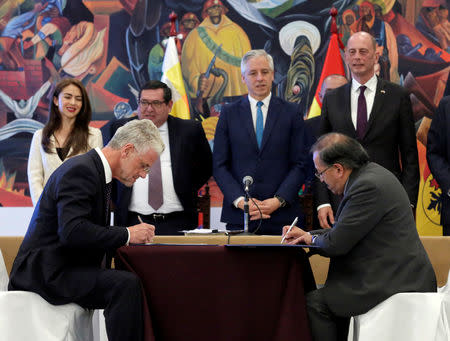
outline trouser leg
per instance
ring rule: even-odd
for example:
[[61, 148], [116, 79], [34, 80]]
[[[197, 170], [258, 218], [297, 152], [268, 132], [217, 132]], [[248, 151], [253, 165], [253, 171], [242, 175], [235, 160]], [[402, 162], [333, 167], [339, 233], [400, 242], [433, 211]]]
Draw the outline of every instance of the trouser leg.
[[142, 300], [142, 291], [139, 278], [135, 274], [125, 271], [101, 269], [97, 277], [96, 284], [89, 294], [76, 302], [83, 307], [91, 309], [104, 309], [106, 328], [109, 341], [123, 341], [128, 340], [139, 341], [143, 340], [143, 323]]
[[346, 317], [339, 317], [333, 314], [325, 302], [322, 293], [322, 289], [317, 290], [314, 290], [306, 294], [306, 304], [308, 317], [313, 338], [314, 341], [346, 341], [347, 339], [350, 318]]

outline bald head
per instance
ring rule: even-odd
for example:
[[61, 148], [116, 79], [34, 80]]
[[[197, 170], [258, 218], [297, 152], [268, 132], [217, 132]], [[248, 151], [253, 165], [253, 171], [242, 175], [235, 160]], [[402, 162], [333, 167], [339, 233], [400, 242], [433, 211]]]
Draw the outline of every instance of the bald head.
[[339, 87], [347, 83], [348, 81], [346, 77], [342, 75], [337, 74], [333, 74], [328, 76], [327, 76], [322, 83], [321, 89], [319, 93], [319, 97], [320, 101], [323, 101], [323, 98], [328, 90], [334, 89]]

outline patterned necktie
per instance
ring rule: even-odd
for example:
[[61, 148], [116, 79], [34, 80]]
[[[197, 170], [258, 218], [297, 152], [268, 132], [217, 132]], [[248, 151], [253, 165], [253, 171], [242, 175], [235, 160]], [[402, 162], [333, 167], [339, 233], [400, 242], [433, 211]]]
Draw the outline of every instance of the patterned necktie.
[[256, 135], [258, 146], [260, 149], [262, 140], [264, 127], [263, 124], [263, 115], [261, 107], [262, 107], [263, 103], [262, 101], [258, 101], [257, 104], [257, 109], [256, 128]]
[[365, 86], [360, 86], [360, 93], [358, 97], [357, 116], [357, 128], [356, 130], [358, 139], [361, 141], [363, 138], [365, 134], [367, 126], [367, 106], [365, 97], [364, 92], [365, 91], [367, 87]]
[[162, 206], [163, 202], [162, 176], [161, 171], [161, 162], [159, 157], [153, 164], [150, 169], [148, 178], [149, 184], [148, 191], [148, 204], [156, 211]]
[[105, 210], [106, 210], [105, 214], [106, 218], [106, 222], [107, 226], [109, 226], [110, 220], [110, 204], [112, 188], [112, 182], [110, 182], [105, 185]]

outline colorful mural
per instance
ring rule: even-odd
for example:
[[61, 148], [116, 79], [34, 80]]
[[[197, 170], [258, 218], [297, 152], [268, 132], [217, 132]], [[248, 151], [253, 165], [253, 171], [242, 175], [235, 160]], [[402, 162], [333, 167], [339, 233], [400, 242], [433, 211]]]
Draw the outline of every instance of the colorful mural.
[[[137, 106], [136, 97], [139, 87], [149, 79], [161, 78], [164, 53], [170, 32], [169, 15], [173, 10], [177, 15], [178, 51], [192, 118], [202, 122], [212, 146], [215, 128], [222, 105], [247, 92], [240, 78], [240, 59], [249, 48], [263, 48], [274, 57], [275, 69], [274, 93], [283, 98], [299, 103], [303, 114], [307, 116], [317, 88], [329, 42], [331, 19], [329, 12], [333, 6], [337, 9], [338, 32], [344, 44], [352, 33], [361, 30], [368, 31], [376, 37], [380, 59], [378, 71], [380, 76], [403, 85], [410, 90], [414, 108], [418, 143], [426, 147], [426, 135], [435, 108], [445, 91], [450, 68], [450, 24], [448, 20], [449, 0], [329, 0], [317, 1], [295, 0], [118, 0], [114, 1], [78, 0], [3, 0], [0, 5], [0, 206], [30, 206], [26, 167], [32, 134], [45, 123], [48, 115], [49, 94], [57, 81], [65, 77], [76, 77], [86, 86], [93, 108], [93, 126], [100, 127], [110, 120], [132, 115]], [[220, 205], [220, 193], [212, 182], [213, 205]], [[422, 163], [424, 184], [430, 183], [427, 165]], [[438, 210], [440, 205], [422, 205], [430, 210]], [[423, 212], [424, 216], [434, 216], [429, 212]]]

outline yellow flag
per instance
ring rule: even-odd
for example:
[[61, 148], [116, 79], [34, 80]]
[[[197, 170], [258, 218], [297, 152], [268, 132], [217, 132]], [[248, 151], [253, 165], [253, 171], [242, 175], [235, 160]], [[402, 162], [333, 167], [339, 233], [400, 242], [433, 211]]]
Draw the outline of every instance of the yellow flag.
[[170, 115], [184, 119], [190, 119], [190, 114], [188, 101], [183, 79], [175, 41], [175, 37], [169, 37], [166, 47], [162, 69], [163, 74], [161, 81], [167, 84], [171, 88], [172, 92], [173, 106]]

